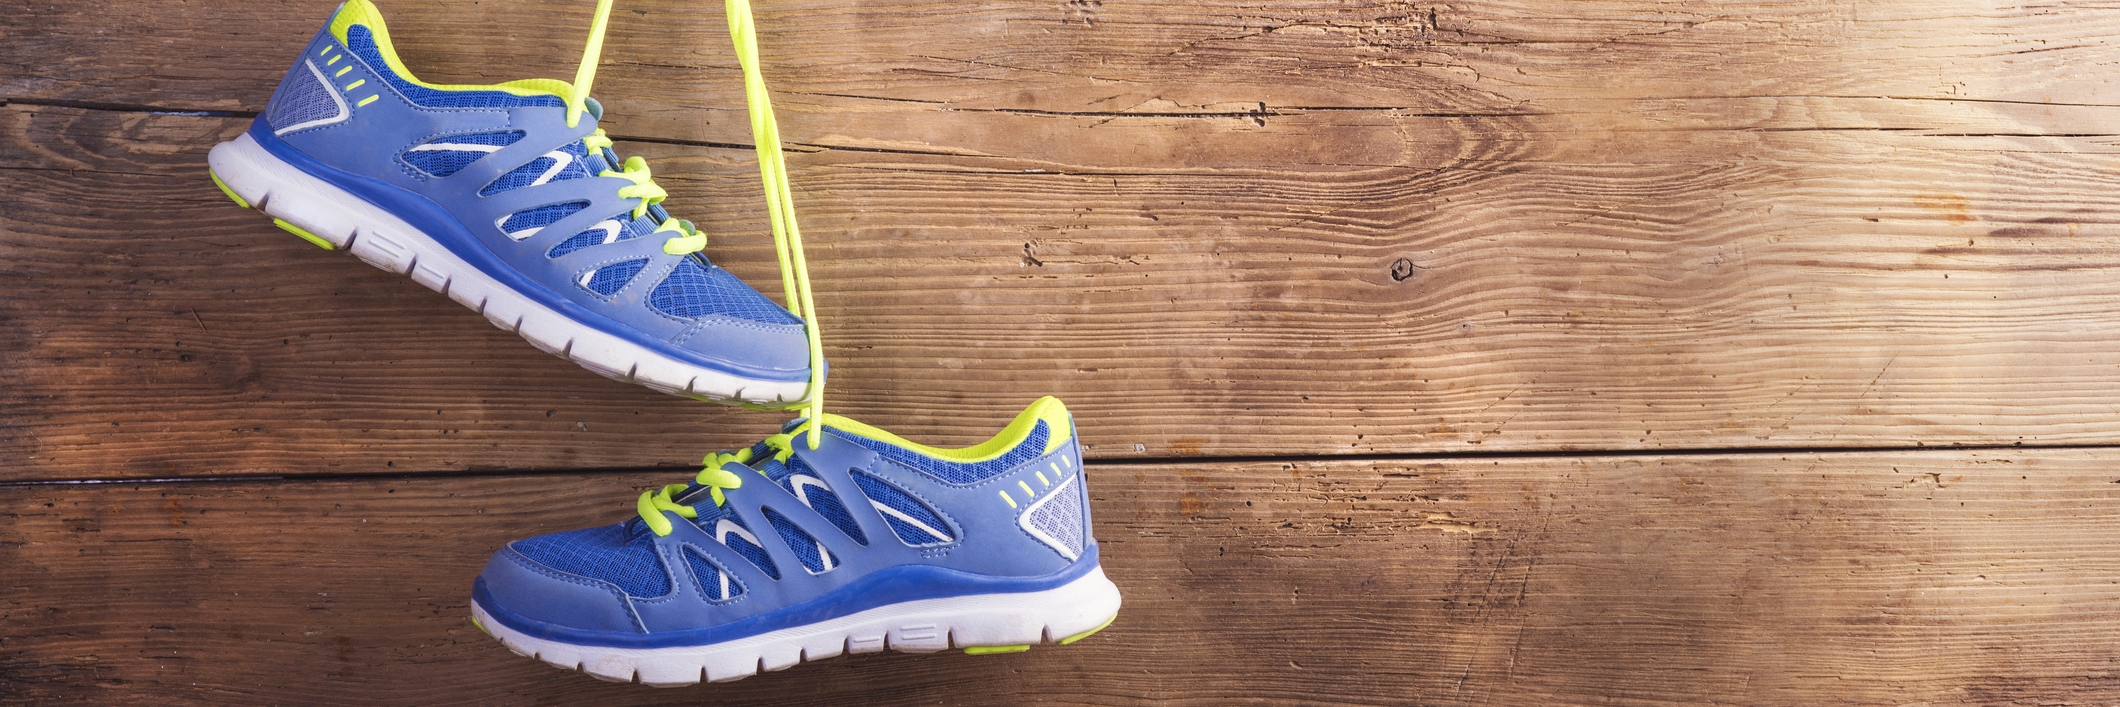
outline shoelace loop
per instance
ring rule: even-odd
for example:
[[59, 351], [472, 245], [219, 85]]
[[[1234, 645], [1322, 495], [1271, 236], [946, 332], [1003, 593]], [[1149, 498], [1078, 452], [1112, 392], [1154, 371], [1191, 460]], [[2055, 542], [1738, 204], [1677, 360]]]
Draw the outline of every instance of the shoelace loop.
[[[794, 453], [793, 438], [798, 430], [770, 436], [757, 445], [734, 452], [724, 451], [708, 455], [702, 460], [704, 467], [693, 479], [697, 485], [709, 488], [710, 496], [717, 507], [726, 503], [725, 491], [740, 488], [744, 482], [743, 476], [726, 468], [729, 463], [748, 465], [759, 455], [759, 448], [773, 450], [770, 458], [785, 464]], [[663, 513], [667, 511], [688, 519], [697, 519], [698, 513], [694, 506], [677, 503], [674, 497], [692, 486], [685, 484], [669, 484], [655, 491], [643, 492], [637, 501], [636, 510], [642, 521], [658, 536], [668, 536], [675, 527]], [[815, 425], [804, 424], [814, 432]]]
[[[773, 457], [784, 462], [793, 452], [793, 435], [805, 432], [807, 447], [819, 448], [824, 410], [822, 345], [799, 227], [797, 223], [778, 128], [760, 68], [750, 0], [726, 0], [729, 31], [743, 75], [747, 104], [788, 310], [804, 321], [811, 376], [806, 390], [808, 422], [801, 428], [769, 437], [761, 445], [777, 451]], [[598, 0], [594, 19], [568, 103], [567, 126], [575, 127], [585, 109], [606, 30], [613, 0]], [[696, 509], [676, 502], [673, 495], [689, 486], [675, 483], [641, 495], [635, 509], [646, 525], [659, 535], [668, 535], [674, 528], [663, 512], [672, 512], [689, 519], [698, 517]], [[731, 461], [748, 465], [757, 446], [739, 452], [710, 454], [694, 482], [707, 487], [717, 506], [726, 502], [725, 489], [741, 488], [742, 477], [723, 468]], [[632, 216], [637, 219], [651, 206], [667, 198], [667, 192], [655, 184], [644, 160], [637, 156], [627, 159], [624, 171], [605, 170], [602, 176], [626, 177], [634, 183], [619, 190], [620, 197], [641, 199]], [[668, 218], [656, 232], [671, 231], [684, 234], [664, 242], [665, 253], [690, 254], [703, 248], [707, 239], [687, 221]], [[611, 147], [611, 139], [599, 128], [583, 138], [583, 144], [592, 151]]]
[[[667, 199], [667, 192], [652, 181], [652, 172], [644, 160], [635, 155], [624, 162], [625, 171], [604, 170], [598, 176], [626, 178], [634, 183], [630, 186], [620, 188], [617, 195], [623, 198], [640, 198], [641, 202], [632, 213], [632, 218], [639, 218], [650, 207]], [[689, 220], [671, 218], [666, 220], [656, 229], [656, 233], [673, 232], [679, 235], [665, 241], [663, 249], [666, 254], [683, 255], [698, 252], [704, 249], [708, 239]], [[612, 147], [614, 143], [603, 129], [599, 128], [581, 140], [587, 152], [594, 153]]]
[[[823, 420], [824, 372], [820, 327], [816, 317], [799, 227], [796, 221], [781, 142], [768, 91], [760, 71], [750, 0], [726, 0], [729, 29], [743, 76], [748, 109], [788, 311], [804, 321], [809, 358], [806, 416], [812, 420]], [[574, 127], [585, 110], [606, 30], [613, 0], [598, 0], [591, 31], [568, 99], [567, 126]], [[644, 159], [628, 158], [625, 171], [604, 173], [634, 180], [634, 184], [620, 189], [620, 196], [639, 196], [643, 202], [634, 210], [634, 219], [668, 194], [652, 183]], [[706, 239], [688, 223], [669, 218], [657, 231], [671, 230], [685, 234], [664, 242], [665, 253], [688, 254], [704, 248]], [[608, 137], [600, 128], [582, 139], [592, 151], [612, 146]], [[813, 424], [808, 433], [807, 445], [814, 450], [820, 444], [819, 430]]]
[[606, 177], [620, 177], [631, 181], [632, 185], [619, 188], [617, 193], [620, 198], [636, 198], [640, 200], [632, 213], [632, 218], [638, 219], [652, 206], [661, 202], [667, 198], [668, 192], [653, 182], [652, 173], [644, 159], [636, 155], [628, 158], [623, 166], [623, 171], [606, 169], [597, 176]]

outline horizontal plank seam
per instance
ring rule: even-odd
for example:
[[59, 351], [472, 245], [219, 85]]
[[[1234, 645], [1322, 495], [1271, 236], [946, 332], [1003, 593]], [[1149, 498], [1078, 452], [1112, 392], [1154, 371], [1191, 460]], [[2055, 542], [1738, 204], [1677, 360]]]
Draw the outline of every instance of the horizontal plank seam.
[[45, 99], [11, 98], [0, 98], [0, 107], [11, 105], [40, 106], [116, 112], [131, 112], [161, 115], [255, 118], [259, 113], [254, 111], [201, 110], [143, 105]]
[[[1540, 459], [1555, 460], [1599, 458], [1806, 455], [1844, 455], [1919, 452], [2064, 452], [2120, 449], [2120, 443], [2063, 445], [1948, 445], [1845, 447], [1752, 447], [1613, 450], [1470, 452], [1277, 456], [1174, 456], [1083, 459], [1084, 467], [1164, 465], [1173, 466], [1225, 465], [1271, 463], [1292, 464], [1362, 462], [1474, 461], [1500, 459]], [[405, 473], [238, 474], [186, 477], [148, 478], [97, 477], [0, 481], [0, 488], [57, 485], [212, 483], [276, 481], [413, 480], [518, 476], [609, 475], [643, 473], [685, 473], [691, 466], [642, 466], [630, 467], [463, 470]]]

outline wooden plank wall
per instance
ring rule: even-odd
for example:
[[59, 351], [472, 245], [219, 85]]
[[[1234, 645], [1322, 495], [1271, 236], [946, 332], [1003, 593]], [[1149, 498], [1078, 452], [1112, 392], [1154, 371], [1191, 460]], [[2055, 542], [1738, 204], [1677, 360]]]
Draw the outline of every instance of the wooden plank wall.
[[[1128, 604], [1113, 629], [1074, 646], [999, 657], [881, 655], [841, 658], [729, 684], [668, 691], [600, 683], [510, 655], [465, 621], [469, 578], [506, 539], [621, 519], [638, 490], [677, 479], [702, 453], [754, 440], [784, 417], [710, 406], [607, 381], [541, 353], [425, 288], [292, 238], [226, 201], [203, 177], [205, 150], [245, 129], [331, 1], [82, 3], [57, 7], [0, 0], [0, 452], [0, 704], [1425, 704], [2107, 704], [2120, 702], [2120, 406], [2120, 86], [2120, 11], [2104, 3], [1287, 0], [1269, 4], [1029, 0], [758, 2], [765, 70], [778, 98], [833, 370], [831, 409], [938, 445], [976, 442], [1039, 394], [1068, 400], [1089, 450], [1096, 529]], [[777, 293], [738, 83], [717, 3], [625, 0], [615, 15], [597, 85], [621, 152], [648, 157], [678, 214], [708, 225], [714, 259]], [[383, 0], [401, 54], [424, 79], [461, 83], [569, 75], [593, 2]]]

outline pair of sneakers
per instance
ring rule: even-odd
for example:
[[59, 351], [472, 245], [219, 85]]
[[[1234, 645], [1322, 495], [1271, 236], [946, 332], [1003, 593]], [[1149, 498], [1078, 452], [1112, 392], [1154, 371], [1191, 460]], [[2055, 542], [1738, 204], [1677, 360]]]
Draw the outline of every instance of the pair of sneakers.
[[379, 11], [369, 0], [347, 0], [307, 45], [248, 132], [211, 150], [209, 175], [232, 200], [326, 250], [342, 250], [450, 296], [535, 345], [608, 377], [690, 397], [765, 409], [808, 407], [804, 415], [749, 449], [711, 454], [692, 480], [642, 494], [623, 523], [513, 541], [493, 555], [473, 586], [473, 622], [517, 653], [606, 679], [668, 686], [728, 680], [838, 654], [883, 651], [997, 653], [1080, 639], [1111, 623], [1121, 599], [1099, 566], [1073, 420], [1059, 400], [1043, 397], [986, 443], [954, 450], [926, 446], [821, 410], [825, 368], [770, 106], [758, 74], [748, 4], [730, 0], [730, 28], [741, 61], [789, 307], [776, 304], [702, 256], [706, 235], [661, 205], [666, 195], [640, 157], [621, 160], [601, 127], [602, 108], [588, 96], [611, 2], [600, 0], [577, 80], [523, 80], [494, 85], [438, 85], [417, 80], [398, 59]]

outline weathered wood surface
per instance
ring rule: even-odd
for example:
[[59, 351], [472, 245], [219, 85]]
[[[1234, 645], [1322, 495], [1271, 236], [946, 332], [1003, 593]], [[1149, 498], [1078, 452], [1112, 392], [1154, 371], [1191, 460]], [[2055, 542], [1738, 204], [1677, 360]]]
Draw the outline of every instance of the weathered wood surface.
[[[1703, 448], [2113, 443], [2120, 430], [2120, 334], [2108, 314], [2120, 306], [2120, 193], [2107, 79], [2120, 17], [2093, 8], [1801, 3], [1750, 6], [1728, 17], [1629, 3], [1473, 6], [1293, 4], [1238, 10], [1206, 5], [769, 5], [760, 16], [791, 142], [833, 147], [793, 157], [834, 368], [834, 409], [933, 440], [964, 443], [1037, 394], [1059, 393], [1078, 409], [1094, 457]], [[225, 203], [200, 176], [204, 150], [244, 120], [17, 104], [7, 110], [1, 317], [8, 323], [0, 444], [11, 479], [678, 465], [773, 423], [603, 381], [536, 353], [435, 294], [303, 245]], [[318, 1], [270, 9], [151, 3], [136, 16], [83, 11], [12, 13], [4, 97], [20, 101], [254, 111], [330, 4]], [[745, 143], [715, 8], [640, 3], [621, 17], [600, 81], [619, 134], [662, 140]], [[532, 7], [393, 2], [386, 10], [412, 64], [440, 80], [492, 80], [499, 69], [564, 75], [585, 2]], [[719, 225], [713, 255], [773, 292], [747, 151], [635, 141], [693, 218]], [[506, 38], [480, 32], [507, 16]]]
[[[202, 176], [206, 148], [239, 132], [333, 3], [148, 1], [120, 6], [0, 4], [0, 483], [0, 631], [0, 704], [1514, 704], [2116, 704], [2120, 361], [2119, 101], [2106, 69], [2120, 59], [2120, 15], [2103, 6], [1980, 3], [1288, 2], [1244, 7], [1198, 2], [761, 3], [766, 72], [778, 92], [834, 369], [832, 409], [932, 442], [970, 443], [1038, 394], [1067, 398], [1091, 449], [1098, 530], [1128, 603], [1119, 625], [1085, 643], [1006, 657], [864, 655], [687, 691], [607, 685], [508, 655], [464, 621], [469, 581], [488, 552], [514, 537], [623, 518], [633, 491], [680, 477], [671, 467], [770, 430], [781, 417], [693, 403], [603, 380], [541, 353], [412, 283], [301, 243], [227, 203]], [[712, 225], [714, 258], [777, 293], [718, 3], [622, 2], [598, 85], [623, 151], [648, 156], [681, 214]], [[471, 82], [569, 74], [591, 2], [385, 2], [400, 49], [426, 79]], [[242, 475], [290, 478], [141, 485], [20, 482]], [[1799, 453], [1779, 449], [1962, 445], [2045, 449]], [[1470, 451], [1545, 455], [1526, 458], [1331, 459]], [[1704, 449], [1737, 454], [1597, 456], [1597, 451]], [[1282, 457], [1281, 462], [1173, 459], [1193, 455]]]
[[1111, 630], [1078, 644], [1001, 657], [883, 655], [833, 659], [731, 683], [668, 691], [602, 683], [516, 657], [482, 635], [466, 620], [468, 585], [486, 555], [510, 538], [623, 518], [632, 490], [668, 481], [669, 474], [15, 486], [1, 488], [0, 704], [744, 704], [817, 705], [980, 704], [1604, 704], [2107, 704], [2120, 700], [2113, 664], [2120, 659], [2120, 452], [2030, 451], [2023, 453], [1922, 452], [1391, 462], [1103, 465], [1091, 469], [1093, 505], [1107, 568], [1128, 602]]

